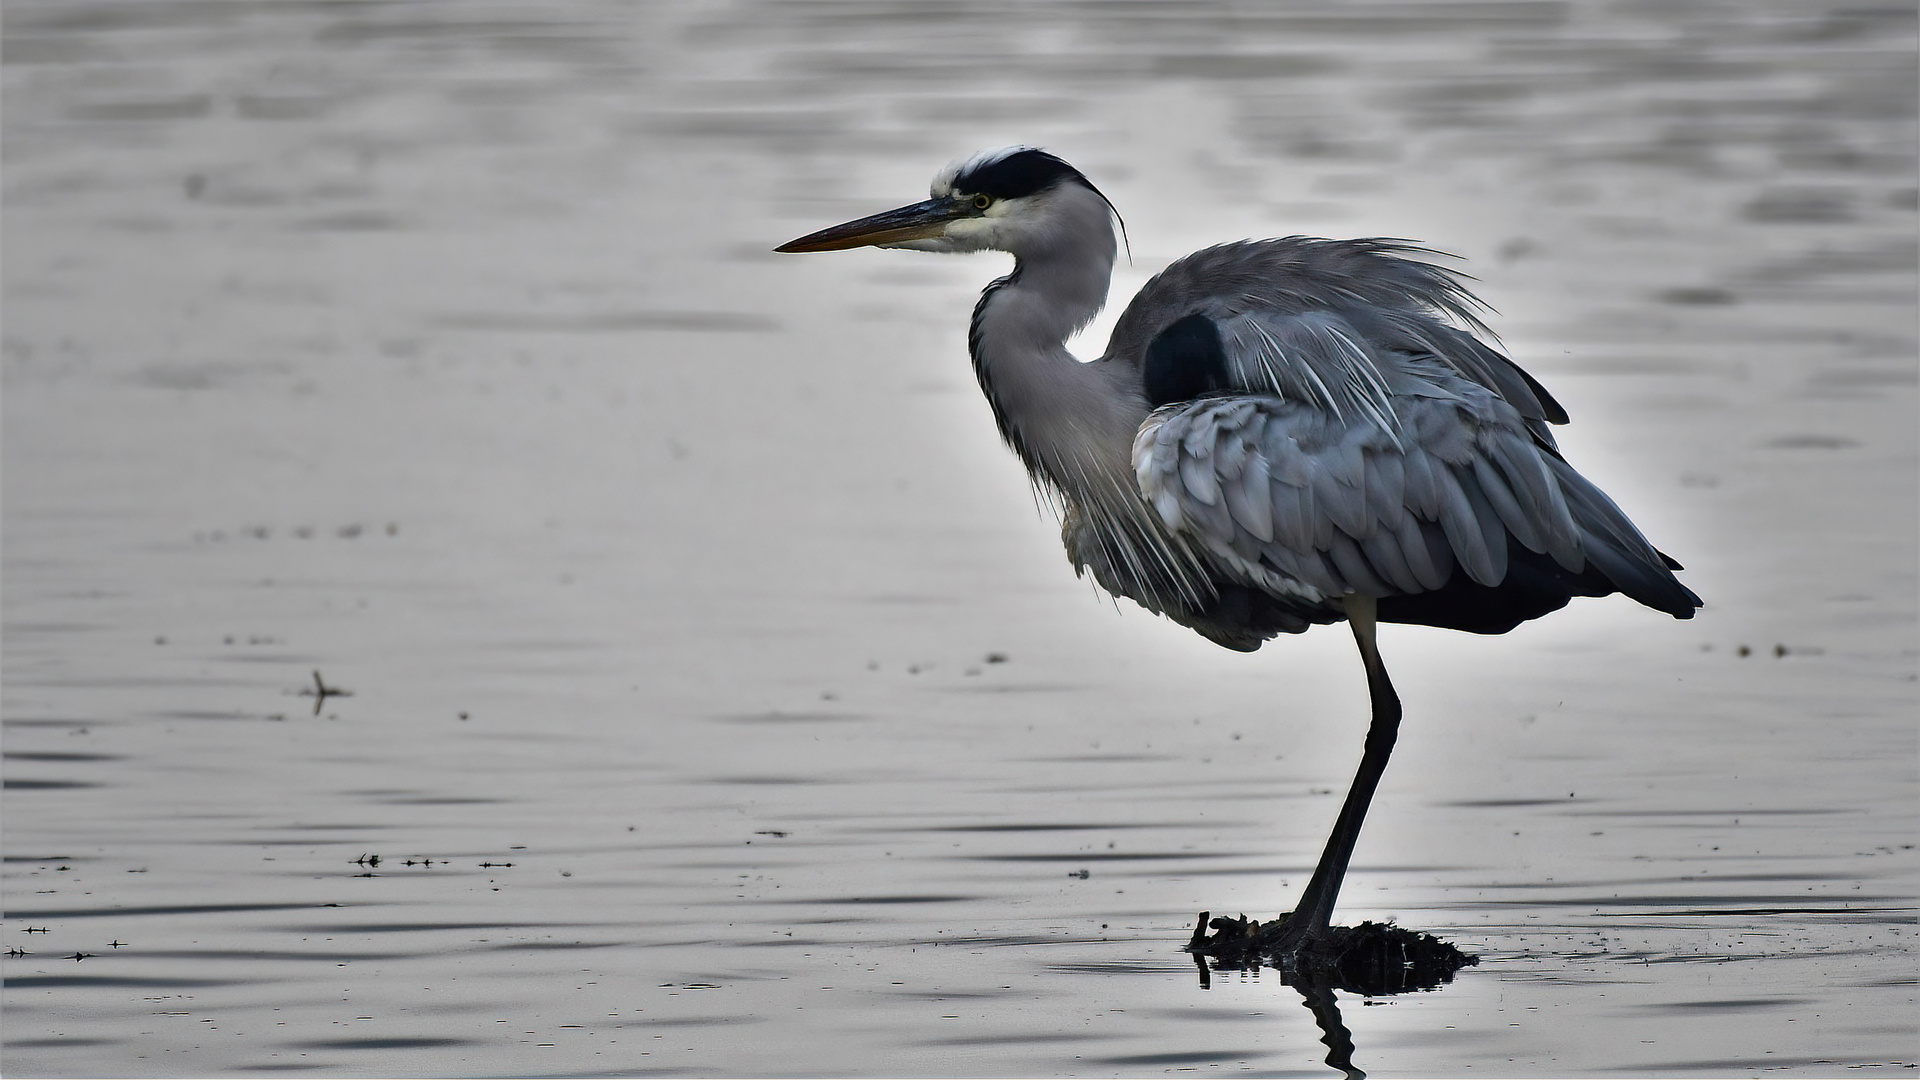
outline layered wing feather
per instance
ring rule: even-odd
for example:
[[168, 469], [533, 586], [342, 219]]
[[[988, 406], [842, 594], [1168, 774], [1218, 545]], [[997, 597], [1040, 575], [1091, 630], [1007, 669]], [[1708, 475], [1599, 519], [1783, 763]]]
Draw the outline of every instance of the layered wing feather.
[[1401, 619], [1383, 604], [1381, 617], [1494, 632], [1563, 605], [1569, 596], [1619, 592], [1680, 617], [1689, 616], [1699, 601], [1674, 580], [1664, 561], [1609, 499], [1533, 436], [1525, 416], [1496, 393], [1435, 358], [1382, 353], [1350, 322], [1323, 312], [1290, 319], [1263, 313], [1241, 317], [1244, 332], [1222, 327], [1229, 362], [1266, 392], [1220, 392], [1158, 408], [1141, 427], [1132, 452], [1139, 488], [1169, 532], [1194, 544], [1229, 578], [1291, 601], [1319, 605], [1353, 592], [1384, 599], [1454, 591], [1450, 606], [1407, 604]]
[[1166, 532], [1203, 554], [1224, 584], [1257, 590], [1309, 622], [1340, 618], [1339, 597], [1356, 592], [1380, 598], [1379, 618], [1496, 633], [1564, 605], [1571, 596], [1620, 593], [1677, 617], [1688, 618], [1701, 601], [1672, 576], [1678, 566], [1653, 549], [1612, 501], [1563, 461], [1547, 425], [1567, 422], [1566, 412], [1536, 380], [1478, 337], [1480, 305], [1459, 275], [1430, 261], [1436, 253], [1396, 240], [1321, 240], [1296, 237], [1220, 245], [1175, 262], [1146, 286], [1117, 323], [1106, 358], [1136, 372], [1151, 412], [1132, 447], [1138, 485]]

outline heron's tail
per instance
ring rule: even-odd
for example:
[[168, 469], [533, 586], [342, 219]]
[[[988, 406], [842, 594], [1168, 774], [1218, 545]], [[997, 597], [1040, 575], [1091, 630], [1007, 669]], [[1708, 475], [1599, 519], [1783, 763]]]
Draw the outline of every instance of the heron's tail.
[[1559, 484], [1576, 525], [1580, 528], [1583, 551], [1591, 567], [1607, 578], [1618, 591], [1644, 605], [1688, 620], [1704, 602], [1673, 575], [1681, 565], [1654, 548], [1606, 494], [1556, 456], [1542, 455]]

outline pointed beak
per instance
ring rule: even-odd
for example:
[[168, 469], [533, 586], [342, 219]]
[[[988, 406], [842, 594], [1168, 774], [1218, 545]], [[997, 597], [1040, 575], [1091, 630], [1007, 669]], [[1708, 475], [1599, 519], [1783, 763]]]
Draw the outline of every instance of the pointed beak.
[[793, 240], [773, 250], [784, 253], [802, 253], [849, 249], [866, 246], [884, 246], [940, 236], [949, 222], [968, 214], [967, 203], [952, 199], [935, 199], [899, 208], [830, 227]]

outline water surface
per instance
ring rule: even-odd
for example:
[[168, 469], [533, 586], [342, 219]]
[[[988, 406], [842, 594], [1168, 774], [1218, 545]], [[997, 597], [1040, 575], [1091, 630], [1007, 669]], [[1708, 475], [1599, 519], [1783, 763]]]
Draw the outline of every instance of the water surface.
[[1358, 752], [1366, 702], [1358, 662], [1337, 630], [1234, 656], [1077, 583], [970, 381], [963, 340], [973, 294], [1006, 263], [875, 251], [793, 259], [767, 249], [817, 226], [915, 199], [940, 163], [984, 145], [1038, 142], [1081, 165], [1126, 214], [1132, 246], [1118, 295], [1193, 247], [1249, 235], [1408, 235], [1466, 258], [1510, 350], [1569, 406], [1566, 452], [1681, 561], [1709, 606], [1690, 624], [1595, 600], [1496, 640], [1395, 626], [1382, 635], [1409, 717], [1342, 900], [1345, 918], [1391, 919], [1452, 938], [1481, 960], [1441, 992], [1340, 1004], [1369, 1075], [1870, 1075], [1915, 1067], [1914, 42], [1911, 11], [1816, 3], [1054, 4], [10, 3], [5, 48], [5, 918], [8, 1075], [1331, 1075], [1313, 1016], [1270, 972], [1198, 977], [1180, 948], [1198, 910], [1271, 916], [1303, 885]]

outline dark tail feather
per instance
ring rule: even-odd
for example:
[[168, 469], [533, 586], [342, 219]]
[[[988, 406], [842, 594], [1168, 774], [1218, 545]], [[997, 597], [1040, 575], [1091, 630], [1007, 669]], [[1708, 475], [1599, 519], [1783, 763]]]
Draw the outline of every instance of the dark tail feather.
[[1548, 467], [1556, 474], [1575, 522], [1582, 530], [1582, 542], [1588, 562], [1624, 594], [1642, 604], [1681, 619], [1691, 618], [1695, 610], [1704, 605], [1700, 598], [1672, 575], [1681, 565], [1654, 549], [1610, 498], [1558, 458], [1547, 457]]

